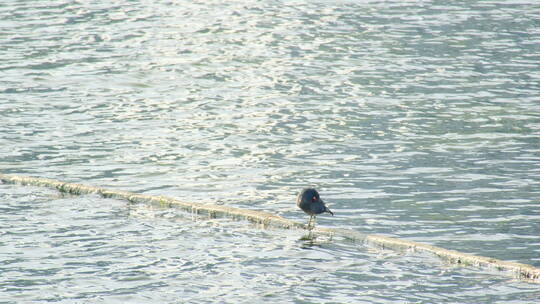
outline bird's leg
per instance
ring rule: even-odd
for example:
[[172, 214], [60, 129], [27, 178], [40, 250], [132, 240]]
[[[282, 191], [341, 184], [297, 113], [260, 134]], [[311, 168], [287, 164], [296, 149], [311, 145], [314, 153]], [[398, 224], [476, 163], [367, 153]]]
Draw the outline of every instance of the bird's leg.
[[307, 229], [310, 230], [311, 230], [311, 224], [313, 217], [311, 214], [307, 224]]
[[308, 240], [309, 238], [312, 242], [313, 241], [315, 237], [314, 238], [313, 230], [315, 226], [316, 221], [316, 217], [315, 215], [311, 215], [310, 218], [310, 222], [308, 226], [309, 233], [308, 236]]
[[315, 215], [310, 215], [310, 218], [308, 222], [307, 228], [311, 233], [311, 230], [313, 230], [315, 226], [315, 217], [316, 219]]

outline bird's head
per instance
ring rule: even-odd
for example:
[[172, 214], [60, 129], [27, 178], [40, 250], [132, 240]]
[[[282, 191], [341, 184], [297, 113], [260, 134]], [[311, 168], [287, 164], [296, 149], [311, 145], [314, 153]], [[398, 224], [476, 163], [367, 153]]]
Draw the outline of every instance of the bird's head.
[[307, 188], [302, 190], [297, 199], [297, 202], [300, 203], [300, 202], [305, 204], [310, 203], [323, 203], [318, 192], [315, 189], [311, 188]]

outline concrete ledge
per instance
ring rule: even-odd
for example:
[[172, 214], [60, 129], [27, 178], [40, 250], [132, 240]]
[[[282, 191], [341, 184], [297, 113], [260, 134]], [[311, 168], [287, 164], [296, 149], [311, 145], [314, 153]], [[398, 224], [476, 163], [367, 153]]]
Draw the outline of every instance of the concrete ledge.
[[[267, 212], [248, 210], [220, 205], [204, 204], [183, 201], [168, 197], [147, 195], [124, 191], [120, 191], [59, 181], [51, 179], [14, 175], [0, 174], [0, 180], [4, 183], [37, 186], [57, 189], [62, 192], [76, 195], [89, 194], [97, 194], [106, 198], [123, 199], [137, 203], [147, 203], [164, 207], [176, 207], [197, 214], [207, 214], [211, 217], [228, 217], [239, 220], [246, 220], [267, 227], [275, 227], [285, 229], [305, 229], [307, 226]], [[318, 233], [339, 236], [357, 242], [365, 243], [386, 249], [412, 251], [429, 253], [437, 256], [447, 262], [457, 265], [471, 266], [481, 268], [500, 271], [509, 274], [515, 278], [534, 283], [540, 283], [540, 269], [530, 265], [506, 261], [454, 251], [430, 245], [385, 236], [364, 234], [356, 231], [344, 229], [318, 227], [314, 231]]]

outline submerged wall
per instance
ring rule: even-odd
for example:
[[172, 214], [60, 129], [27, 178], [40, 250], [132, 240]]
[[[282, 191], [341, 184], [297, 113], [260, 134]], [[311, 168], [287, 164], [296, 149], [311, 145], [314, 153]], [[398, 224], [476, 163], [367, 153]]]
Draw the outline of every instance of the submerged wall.
[[[114, 190], [59, 181], [57, 180], [24, 176], [0, 174], [0, 181], [5, 183], [46, 187], [56, 189], [62, 192], [76, 195], [91, 194], [97, 194], [107, 198], [123, 199], [137, 203], [148, 203], [165, 207], [174, 207], [198, 214], [207, 214], [211, 217], [228, 217], [239, 220], [247, 220], [261, 225], [265, 227], [269, 226], [286, 229], [305, 229], [306, 225], [266, 212], [249, 210], [219, 205], [194, 203], [166, 197], [139, 194], [131, 192]], [[350, 240], [369, 244], [386, 249], [415, 251], [433, 254], [452, 264], [470, 266], [500, 271], [511, 275], [515, 278], [535, 283], [540, 283], [540, 269], [526, 264], [511, 262], [449, 250], [431, 245], [378, 235], [369, 235], [347, 229], [325, 228], [316, 228], [313, 232], [339, 236]]]

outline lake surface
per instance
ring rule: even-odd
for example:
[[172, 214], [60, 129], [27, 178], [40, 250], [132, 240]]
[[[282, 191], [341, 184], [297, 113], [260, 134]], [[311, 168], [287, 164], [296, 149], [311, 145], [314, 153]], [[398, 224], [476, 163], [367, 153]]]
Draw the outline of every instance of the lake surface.
[[[540, 5], [532, 1], [377, 1], [116, 1], [9, 1], [0, 3], [0, 172], [50, 178], [205, 203], [214, 203], [270, 212], [302, 222], [308, 219], [294, 204], [296, 194], [305, 186], [316, 186], [337, 216], [319, 216], [318, 225], [393, 236], [485, 256], [540, 266]], [[492, 271], [451, 267], [430, 256], [385, 251], [336, 239], [320, 238], [315, 245], [300, 240], [304, 232], [275, 229], [262, 230], [246, 222], [199, 218], [175, 209], [162, 209], [92, 196], [72, 197], [41, 188], [0, 185], [0, 303], [129, 303], [539, 303], [540, 286], [516, 281]]]

